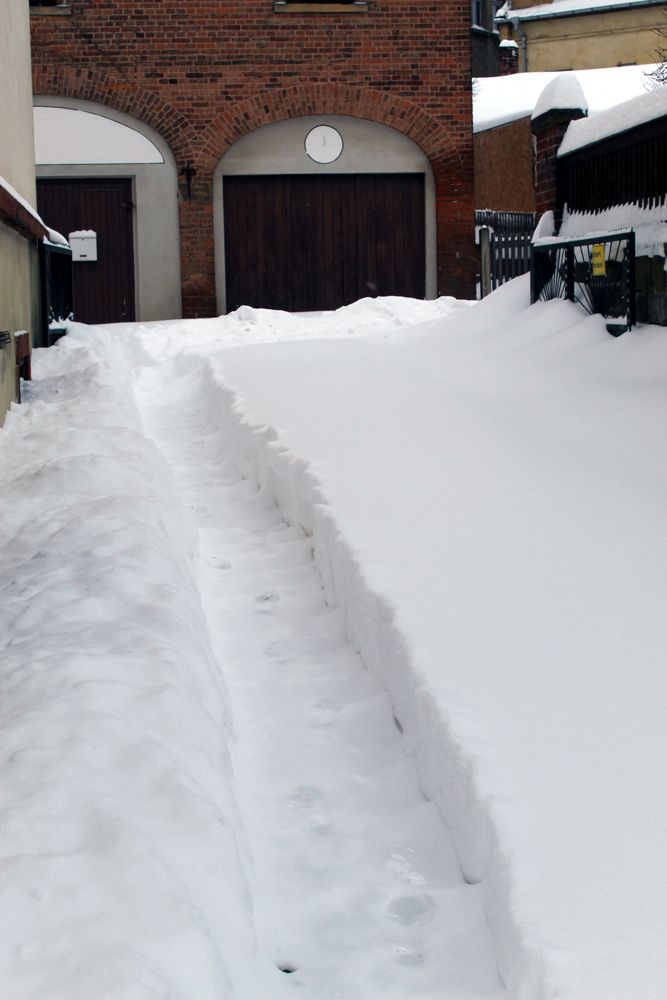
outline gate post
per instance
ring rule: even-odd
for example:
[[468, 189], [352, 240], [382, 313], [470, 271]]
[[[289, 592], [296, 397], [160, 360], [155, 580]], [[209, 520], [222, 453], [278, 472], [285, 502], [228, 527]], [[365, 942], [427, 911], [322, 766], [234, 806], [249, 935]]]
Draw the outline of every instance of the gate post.
[[491, 261], [490, 238], [490, 230], [488, 226], [482, 226], [479, 231], [480, 249], [480, 297], [484, 299], [491, 291]]
[[536, 210], [538, 218], [546, 211], [562, 209], [562, 205], [557, 204], [558, 197], [557, 182], [557, 152], [571, 121], [588, 116], [587, 101], [579, 83], [573, 73], [563, 73], [549, 83], [541, 93], [531, 119], [531, 129], [534, 139]]

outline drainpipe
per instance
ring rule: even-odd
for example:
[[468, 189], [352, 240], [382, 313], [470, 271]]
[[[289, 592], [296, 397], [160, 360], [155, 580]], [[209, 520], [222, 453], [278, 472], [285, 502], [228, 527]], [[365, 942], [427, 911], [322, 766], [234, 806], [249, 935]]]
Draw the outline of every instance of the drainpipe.
[[527, 37], [521, 25], [521, 22], [519, 18], [515, 16], [510, 19], [514, 32], [519, 36], [519, 72], [527, 72]]

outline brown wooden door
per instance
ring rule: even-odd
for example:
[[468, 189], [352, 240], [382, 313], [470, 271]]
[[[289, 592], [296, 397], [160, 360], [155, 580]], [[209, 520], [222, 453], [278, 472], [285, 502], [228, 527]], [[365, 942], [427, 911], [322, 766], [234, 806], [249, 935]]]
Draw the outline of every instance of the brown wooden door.
[[230, 177], [224, 179], [226, 301], [228, 312], [243, 304], [294, 311], [333, 309], [366, 296], [399, 295], [421, 298], [425, 296], [425, 231], [424, 176], [420, 174], [365, 174], [357, 175], [301, 175]]
[[87, 323], [101, 323], [131, 321], [135, 319], [132, 185], [131, 179], [39, 179], [37, 183], [38, 211], [47, 225], [67, 237], [68, 233], [77, 230], [94, 230], [97, 234], [97, 262], [73, 262], [73, 299], [75, 320]]

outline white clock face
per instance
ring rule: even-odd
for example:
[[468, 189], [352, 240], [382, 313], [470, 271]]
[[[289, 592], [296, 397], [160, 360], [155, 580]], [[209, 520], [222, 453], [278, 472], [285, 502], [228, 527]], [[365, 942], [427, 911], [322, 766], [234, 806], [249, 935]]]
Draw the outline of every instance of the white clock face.
[[305, 139], [305, 151], [312, 160], [318, 163], [325, 164], [334, 162], [340, 155], [343, 149], [343, 139], [339, 132], [333, 127], [326, 125], [319, 125], [310, 130]]

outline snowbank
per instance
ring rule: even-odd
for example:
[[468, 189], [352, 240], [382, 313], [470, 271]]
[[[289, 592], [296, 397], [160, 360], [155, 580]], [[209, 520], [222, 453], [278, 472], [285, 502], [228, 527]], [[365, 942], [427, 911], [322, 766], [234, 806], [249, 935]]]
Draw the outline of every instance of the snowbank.
[[663, 332], [652, 327], [612, 342], [598, 317], [584, 317], [566, 302], [526, 309], [527, 283], [521, 278], [445, 327], [439, 323], [384, 340], [278, 344], [207, 353], [221, 386], [219, 418], [240, 469], [275, 497], [288, 520], [312, 535], [327, 598], [345, 609], [349, 633], [370, 669], [385, 682], [428, 793], [447, 817], [467, 878], [482, 881], [509, 997], [581, 1000], [659, 1000], [667, 991], [663, 948], [667, 862], [662, 834], [667, 813], [663, 718], [664, 672], [665, 533], [659, 499], [667, 484], [662, 460], [665, 394], [656, 377], [667, 349]]
[[[192, 577], [192, 541], [162, 464], [139, 430], [126, 367], [114, 345], [125, 340], [135, 366], [182, 352], [204, 358], [214, 379], [204, 400], [240, 470], [277, 501], [286, 519], [310, 534], [327, 599], [343, 609], [350, 638], [388, 691], [427, 794], [448, 821], [467, 880], [481, 882], [509, 997], [519, 1000], [663, 1000], [667, 987], [663, 939], [667, 901], [664, 605], [667, 594], [664, 510], [665, 331], [650, 326], [610, 339], [600, 318], [584, 316], [570, 302], [528, 304], [525, 276], [476, 305], [368, 300], [334, 314], [297, 317], [247, 309], [217, 320], [73, 332], [60, 348], [36, 356], [55, 372], [28, 409], [13, 411], [3, 433], [3, 559], [8, 566], [34, 564], [34, 577], [7, 584], [2, 634], [14, 634], [4, 675], [10, 808], [0, 814], [9, 855], [0, 977], [17, 997], [136, 998], [163, 993], [186, 999], [227, 996], [253, 954], [238, 827], [220, 736], [229, 730], [225, 695], [214, 678]], [[134, 652], [155, 666], [148, 678], [133, 675]]]
[[0, 995], [6, 999], [140, 1000], [158, 996], [217, 1000], [231, 994], [231, 984], [253, 948], [235, 805], [225, 747], [230, 725], [225, 690], [209, 649], [193, 573], [194, 539], [177, 501], [163, 460], [145, 438], [134, 406], [130, 377], [120, 349], [107, 338], [88, 336], [86, 347], [65, 341], [59, 349], [33, 354], [38, 381], [24, 388], [29, 405], [12, 408], [0, 433], [0, 559], [4, 583], [0, 605], [3, 799], [0, 816], [3, 869], [0, 915]]

